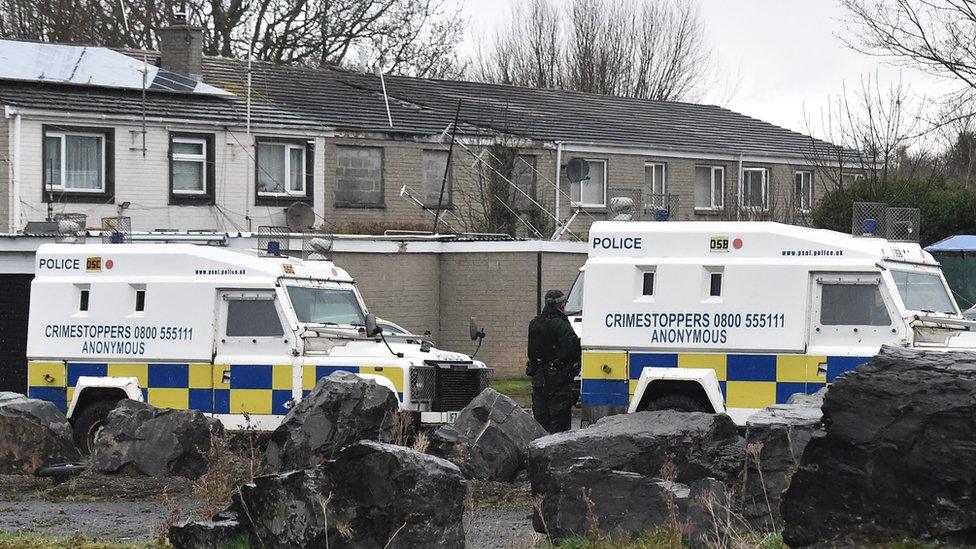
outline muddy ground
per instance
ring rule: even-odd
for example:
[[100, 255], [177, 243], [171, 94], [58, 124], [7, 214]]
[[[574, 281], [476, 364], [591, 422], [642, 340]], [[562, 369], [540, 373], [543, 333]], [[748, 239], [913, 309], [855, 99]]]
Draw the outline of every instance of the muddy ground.
[[[149, 542], [163, 534], [171, 522], [195, 512], [200, 505], [192, 497], [192, 482], [177, 478], [158, 479], [85, 474], [59, 486], [27, 476], [0, 476], [0, 532], [32, 531], [45, 536], [67, 538], [79, 533], [87, 539], [138, 544]], [[531, 500], [527, 483], [517, 484], [471, 482], [465, 521], [468, 547], [493, 549], [530, 548], [541, 544], [541, 538], [533, 531], [531, 523]]]

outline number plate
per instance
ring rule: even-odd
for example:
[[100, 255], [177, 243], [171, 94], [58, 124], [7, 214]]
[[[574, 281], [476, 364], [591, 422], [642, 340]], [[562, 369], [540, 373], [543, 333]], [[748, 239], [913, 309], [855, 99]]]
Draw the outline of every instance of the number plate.
[[453, 411], [447, 413], [447, 422], [449, 423], [453, 423], [458, 418], [459, 412], [460, 411]]
[[710, 239], [710, 245], [709, 243], [710, 252], [716, 253], [729, 252], [730, 242], [729, 237], [725, 236], [711, 236]]

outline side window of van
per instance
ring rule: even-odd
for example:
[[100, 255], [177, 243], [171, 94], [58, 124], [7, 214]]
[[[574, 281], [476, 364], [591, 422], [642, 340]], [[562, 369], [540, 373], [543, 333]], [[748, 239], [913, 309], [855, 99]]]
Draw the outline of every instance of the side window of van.
[[882, 297], [879, 286], [875, 284], [822, 284], [820, 324], [825, 325], [882, 326], [887, 326], [891, 324], [891, 318]]
[[284, 332], [274, 301], [269, 299], [255, 300], [249, 300], [231, 299], [227, 303], [226, 335], [230, 337], [261, 337], [282, 336]]

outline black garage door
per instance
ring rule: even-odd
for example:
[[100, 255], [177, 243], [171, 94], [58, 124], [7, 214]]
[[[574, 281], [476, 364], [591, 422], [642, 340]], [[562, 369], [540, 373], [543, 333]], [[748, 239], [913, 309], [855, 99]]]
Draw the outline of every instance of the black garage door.
[[26, 392], [27, 367], [26, 356], [26, 348], [30, 287], [33, 274], [0, 274], [0, 391]]

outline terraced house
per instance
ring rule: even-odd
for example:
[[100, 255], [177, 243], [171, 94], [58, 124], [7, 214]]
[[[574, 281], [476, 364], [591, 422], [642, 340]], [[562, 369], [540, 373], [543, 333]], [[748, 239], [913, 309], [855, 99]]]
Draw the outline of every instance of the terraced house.
[[[29, 222], [67, 214], [84, 214], [91, 229], [124, 208], [135, 230], [256, 230], [263, 225], [284, 226], [284, 209], [300, 201], [312, 206], [319, 226], [334, 232], [371, 232], [394, 228], [429, 229], [440, 204], [443, 231], [499, 233], [548, 238], [569, 220], [563, 239], [582, 237], [593, 219], [777, 219], [799, 223], [824, 190], [848, 174], [834, 146], [715, 106], [609, 97], [565, 91], [375, 75], [331, 68], [316, 69], [202, 56], [200, 28], [178, 24], [163, 31], [161, 52], [117, 51], [97, 47], [0, 41], [0, 226], [15, 234]], [[570, 180], [564, 167], [574, 158], [585, 159], [589, 175], [580, 181]]]

